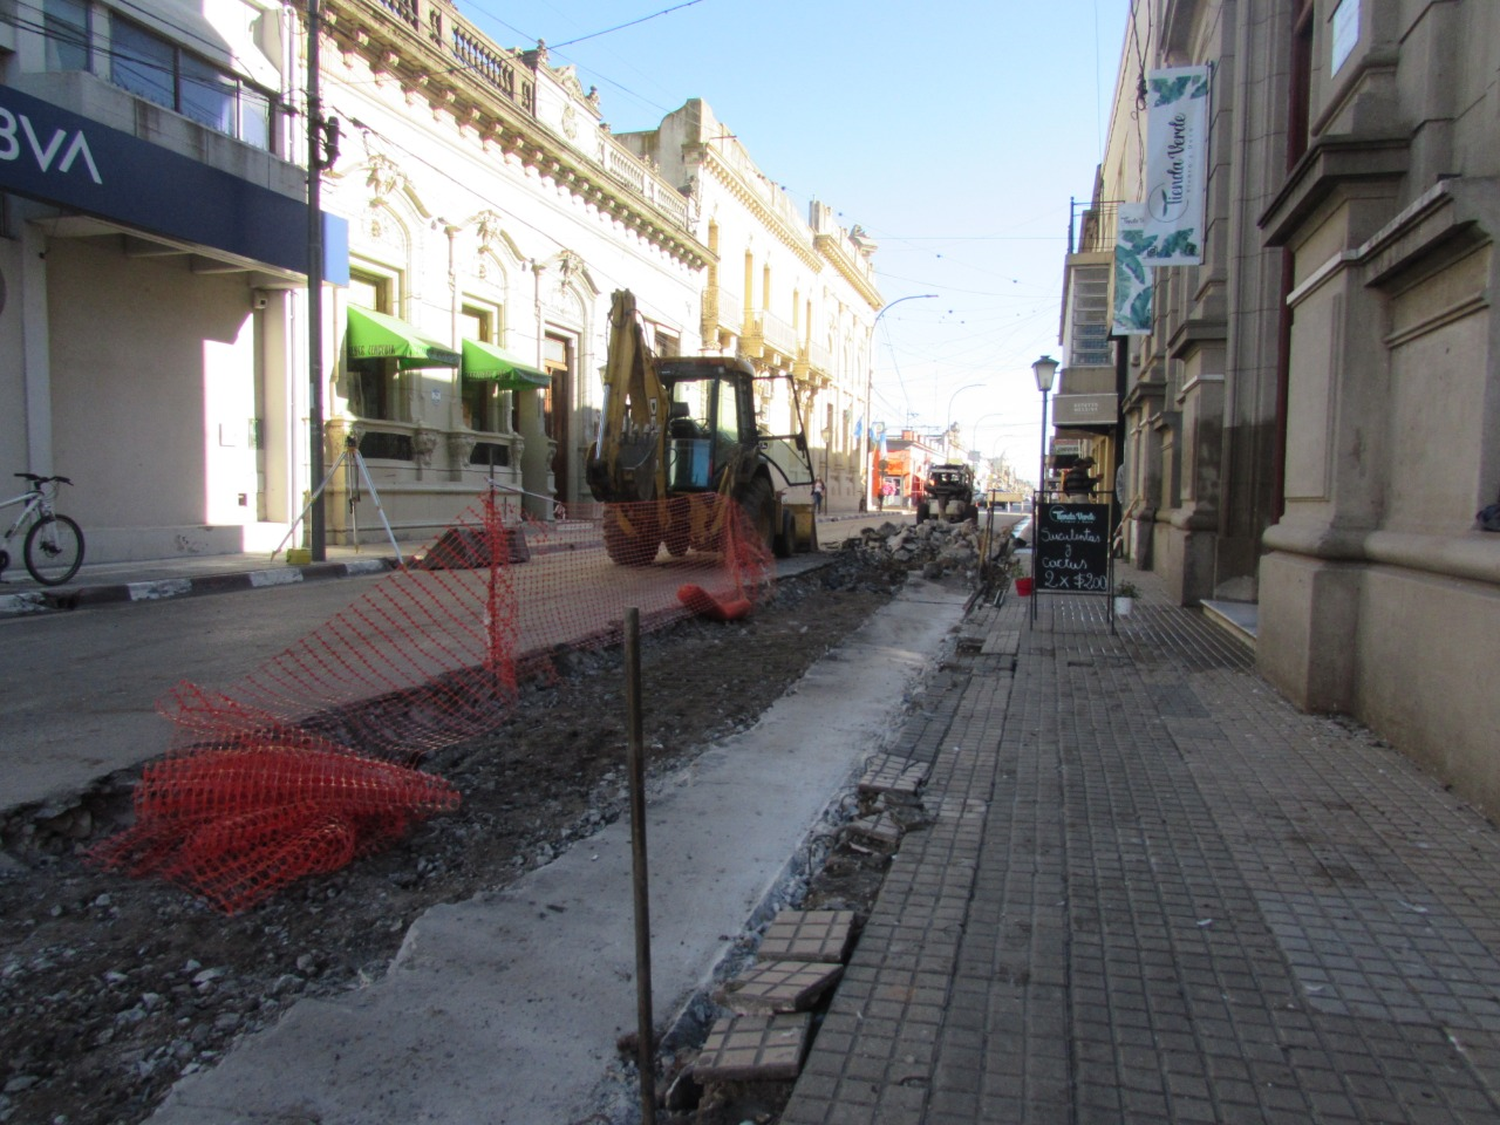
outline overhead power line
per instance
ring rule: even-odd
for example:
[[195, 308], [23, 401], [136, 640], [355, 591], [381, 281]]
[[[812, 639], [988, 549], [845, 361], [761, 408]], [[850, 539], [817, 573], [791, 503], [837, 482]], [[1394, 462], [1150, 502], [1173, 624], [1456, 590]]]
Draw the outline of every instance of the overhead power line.
[[702, 0], [686, 0], [686, 2], [674, 6], [607, 29], [560, 43], [548, 49], [558, 49], [603, 36], [659, 17], [702, 2]]

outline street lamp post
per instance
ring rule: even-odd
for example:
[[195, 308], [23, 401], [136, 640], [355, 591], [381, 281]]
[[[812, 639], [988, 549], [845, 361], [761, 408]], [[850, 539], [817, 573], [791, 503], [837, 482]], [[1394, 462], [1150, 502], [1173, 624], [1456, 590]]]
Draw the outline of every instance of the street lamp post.
[[1056, 360], [1044, 355], [1032, 364], [1037, 387], [1042, 395], [1041, 450], [1037, 492], [1039, 496], [1045, 486], [1047, 451], [1047, 412], [1048, 396], [1052, 388], [1058, 364]]
[[953, 419], [953, 406], [957, 396], [965, 390], [979, 388], [986, 385], [982, 384], [971, 384], [958, 388], [951, 396], [945, 416], [945, 429], [944, 433], [945, 443], [949, 451], [951, 461], [952, 433], [954, 424]]
[[872, 509], [874, 502], [872, 489], [873, 477], [869, 470], [870, 435], [872, 420], [871, 404], [874, 360], [874, 332], [884, 314], [896, 305], [908, 300], [937, 298], [938, 294], [921, 294], [902, 297], [888, 303], [877, 312], [871, 327], [871, 350], [868, 364], [863, 409], [864, 415], [860, 445], [860, 468], [865, 510]]
[[[1042, 538], [1041, 517], [1041, 497], [1045, 487], [1047, 452], [1047, 400], [1053, 384], [1059, 362], [1045, 354], [1032, 364], [1036, 385], [1042, 396], [1041, 444], [1038, 482], [1034, 493], [1031, 535], [1033, 558], [1032, 572], [1035, 581], [1041, 578], [1039, 563]], [[1037, 608], [1041, 588], [1039, 584], [1034, 586], [1031, 601], [1029, 619], [1033, 628], [1037, 617]]]

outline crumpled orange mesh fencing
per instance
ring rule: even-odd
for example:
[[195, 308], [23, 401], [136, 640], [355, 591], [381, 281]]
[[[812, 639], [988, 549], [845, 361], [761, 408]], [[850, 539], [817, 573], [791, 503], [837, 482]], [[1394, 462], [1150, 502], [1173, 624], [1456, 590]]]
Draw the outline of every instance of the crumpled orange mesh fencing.
[[134, 795], [134, 826], [96, 847], [92, 857], [108, 868], [170, 879], [228, 913], [246, 909], [306, 874], [331, 871], [402, 834], [414, 821], [458, 807], [459, 793], [416, 766], [431, 751], [491, 732], [512, 714], [525, 678], [551, 675], [553, 653], [618, 642], [627, 608], [638, 608], [643, 629], [658, 628], [694, 613], [723, 621], [743, 616], [769, 588], [774, 566], [763, 529], [733, 501], [705, 494], [659, 502], [600, 506], [588, 516], [544, 524], [502, 520], [500, 505], [485, 497], [401, 569], [368, 584], [349, 580], [351, 600], [343, 610], [236, 684], [214, 691], [184, 681], [160, 705], [176, 729], [166, 757], [146, 769]]

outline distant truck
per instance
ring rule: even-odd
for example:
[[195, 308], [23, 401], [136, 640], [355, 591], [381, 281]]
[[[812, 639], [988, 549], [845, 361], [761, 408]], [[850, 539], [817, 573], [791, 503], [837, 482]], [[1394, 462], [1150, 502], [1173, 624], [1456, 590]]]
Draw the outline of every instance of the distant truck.
[[972, 468], [965, 464], [941, 464], [931, 468], [925, 482], [923, 497], [918, 503], [916, 513], [917, 524], [932, 519], [954, 522], [979, 519], [975, 491], [975, 482]]

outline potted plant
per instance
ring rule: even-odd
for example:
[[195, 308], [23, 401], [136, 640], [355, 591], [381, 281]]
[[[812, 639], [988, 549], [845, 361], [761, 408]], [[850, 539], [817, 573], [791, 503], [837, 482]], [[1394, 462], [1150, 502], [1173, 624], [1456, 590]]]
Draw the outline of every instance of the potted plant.
[[1026, 571], [1021, 559], [1012, 556], [1007, 559], [1006, 566], [1006, 574], [1011, 580], [1016, 594], [1020, 597], [1026, 597], [1031, 595], [1033, 590], [1033, 579]]
[[1140, 596], [1140, 591], [1134, 584], [1128, 581], [1117, 583], [1114, 590], [1114, 611], [1116, 616], [1125, 617], [1132, 612], [1134, 599]]

